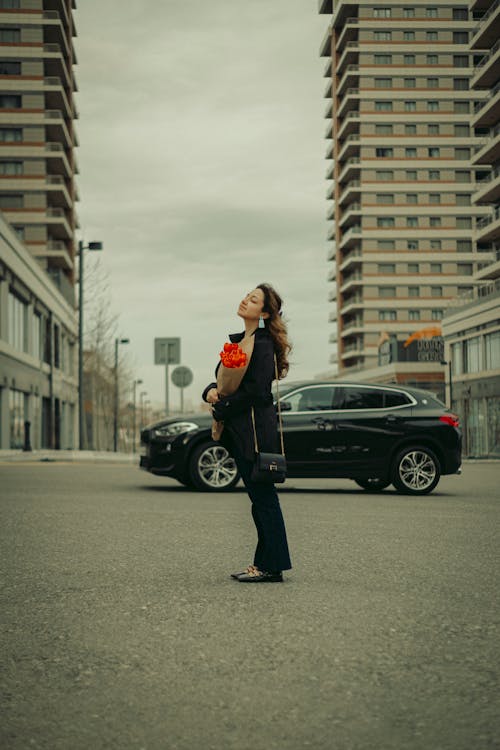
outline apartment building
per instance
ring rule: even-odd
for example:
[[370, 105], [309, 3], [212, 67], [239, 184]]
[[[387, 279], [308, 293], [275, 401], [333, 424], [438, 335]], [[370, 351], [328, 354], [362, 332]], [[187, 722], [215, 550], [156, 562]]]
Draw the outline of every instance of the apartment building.
[[473, 241], [478, 253], [490, 249], [491, 261], [480, 266], [474, 276], [473, 290], [455, 301], [443, 320], [443, 333], [445, 338], [446, 358], [450, 365], [448, 397], [462, 418], [465, 453], [473, 457], [500, 456], [500, 0], [472, 0], [469, 9], [475, 24], [471, 34], [470, 48], [476, 62], [471, 80], [472, 97], [481, 92], [485, 97], [476, 102], [471, 117], [471, 126], [477, 134], [478, 146], [472, 157], [472, 166], [477, 170], [489, 169], [477, 182], [472, 203], [488, 208], [488, 213], [477, 221], [473, 235]]
[[77, 115], [73, 94], [77, 90], [72, 66], [77, 62], [72, 41], [76, 33], [71, 11], [76, 7], [74, 0], [0, 0], [0, 209], [25, 245], [70, 303], [74, 303], [75, 259], [75, 230], [77, 226], [75, 203], [78, 198], [74, 179], [77, 169], [74, 150], [78, 142], [73, 122]]
[[445, 373], [440, 325], [450, 300], [472, 289], [472, 277], [490, 257], [490, 249], [472, 241], [476, 222], [490, 211], [472, 200], [477, 180], [490, 171], [470, 162], [478, 143], [471, 120], [475, 100], [481, 101], [485, 94], [479, 90], [471, 97], [470, 83], [475, 71], [469, 41], [475, 25], [466, 4], [442, 0], [438, 3], [418, 1], [402, 3], [319, 0], [319, 13], [332, 16], [320, 50], [325, 60], [328, 178], [332, 182], [326, 197], [332, 202], [327, 218], [334, 223], [328, 235], [332, 307], [330, 319], [334, 326], [330, 341], [337, 346], [331, 360], [342, 377], [404, 382], [432, 388], [443, 396]]
[[77, 331], [75, 307], [75, 230], [78, 226], [75, 212], [77, 167], [74, 152], [77, 142], [73, 121], [77, 116], [73, 95], [76, 89], [73, 66], [76, 62], [72, 39], [76, 34], [72, 14], [75, 4], [73, 0], [0, 0], [0, 449], [19, 449], [25, 445], [29, 422], [31, 447], [36, 448], [72, 448], [75, 444], [78, 391], [75, 362]]

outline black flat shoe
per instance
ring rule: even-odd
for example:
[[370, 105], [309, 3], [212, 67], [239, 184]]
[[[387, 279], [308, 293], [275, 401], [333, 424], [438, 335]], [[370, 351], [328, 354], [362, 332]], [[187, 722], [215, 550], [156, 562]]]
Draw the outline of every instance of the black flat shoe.
[[236, 579], [240, 582], [256, 583], [263, 582], [283, 582], [282, 572], [277, 572], [257, 571], [252, 573], [246, 573], [241, 575]]

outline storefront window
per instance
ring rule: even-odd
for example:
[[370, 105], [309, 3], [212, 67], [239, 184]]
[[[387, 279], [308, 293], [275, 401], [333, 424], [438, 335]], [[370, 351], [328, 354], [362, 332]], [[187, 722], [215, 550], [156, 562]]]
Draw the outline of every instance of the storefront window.
[[485, 363], [486, 369], [500, 369], [500, 330], [485, 336], [485, 357], [486, 361]]
[[451, 345], [451, 351], [452, 371], [454, 375], [458, 375], [462, 374], [463, 370], [462, 351], [462, 342], [458, 342]]
[[24, 448], [24, 423], [26, 416], [26, 404], [27, 398], [22, 391], [11, 389], [9, 393], [10, 430], [10, 449]]
[[465, 373], [471, 373], [481, 371], [480, 342], [480, 338], [478, 337], [468, 339], [464, 342], [465, 346]]
[[8, 293], [8, 340], [10, 344], [18, 350], [24, 352], [27, 350], [27, 313], [28, 307], [25, 302], [12, 292]]

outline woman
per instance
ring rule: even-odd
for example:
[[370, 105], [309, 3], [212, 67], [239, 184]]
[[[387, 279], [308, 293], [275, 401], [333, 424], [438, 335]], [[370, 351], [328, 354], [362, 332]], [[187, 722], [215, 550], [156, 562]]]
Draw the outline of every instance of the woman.
[[245, 322], [245, 332], [231, 335], [231, 342], [240, 342], [244, 336], [255, 335], [254, 347], [248, 368], [237, 391], [231, 395], [220, 398], [215, 383], [209, 384], [203, 393], [203, 399], [211, 404], [214, 419], [225, 422], [221, 442], [233, 456], [252, 503], [252, 515], [257, 530], [258, 540], [253, 563], [240, 573], [231, 574], [237, 581], [251, 583], [283, 581], [282, 571], [290, 569], [291, 565], [284, 522], [277, 493], [273, 484], [255, 482], [250, 478], [255, 454], [253, 426], [251, 412], [253, 406], [259, 452], [277, 452], [278, 445], [277, 419], [271, 388], [275, 375], [275, 354], [280, 379], [287, 374], [289, 365], [287, 357], [291, 348], [287, 339], [286, 327], [281, 318], [281, 298], [270, 284], [260, 284], [241, 301], [237, 313]]

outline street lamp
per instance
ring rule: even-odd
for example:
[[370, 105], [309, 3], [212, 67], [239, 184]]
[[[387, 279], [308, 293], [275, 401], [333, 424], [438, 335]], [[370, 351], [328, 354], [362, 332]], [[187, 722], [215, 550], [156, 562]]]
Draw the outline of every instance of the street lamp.
[[452, 409], [453, 397], [452, 373], [452, 364], [451, 353], [449, 360], [441, 360], [440, 364], [444, 365], [448, 365], [448, 372], [449, 394], [449, 406], [450, 410]]
[[118, 350], [119, 344], [128, 344], [130, 340], [126, 338], [115, 338], [115, 356], [114, 365], [115, 387], [114, 412], [114, 428], [113, 432], [114, 436], [114, 452], [117, 452], [118, 448], [118, 421], [119, 399], [118, 374]]
[[79, 256], [79, 327], [78, 350], [79, 363], [78, 370], [78, 380], [79, 402], [78, 412], [79, 432], [79, 449], [83, 451], [84, 445], [84, 411], [83, 388], [83, 302], [84, 272], [84, 250], [96, 251], [100, 251], [104, 248], [101, 242], [91, 242], [86, 245], [80, 240], [78, 244]]
[[140, 416], [141, 414], [140, 421], [140, 428], [142, 429], [144, 425], [144, 406], [143, 397], [147, 395], [147, 391], [144, 391], [140, 392]]
[[136, 426], [137, 428], [136, 421], [136, 389], [137, 385], [144, 383], [141, 379], [137, 379], [133, 381], [133, 454], [136, 450]]

